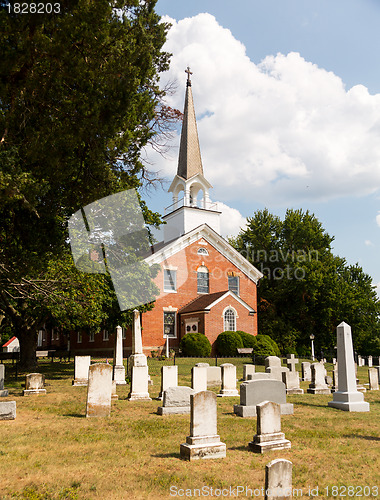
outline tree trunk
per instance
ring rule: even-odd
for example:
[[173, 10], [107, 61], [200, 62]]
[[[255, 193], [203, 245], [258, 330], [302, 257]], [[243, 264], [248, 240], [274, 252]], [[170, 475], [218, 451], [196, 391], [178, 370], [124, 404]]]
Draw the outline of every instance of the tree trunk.
[[20, 359], [19, 366], [20, 370], [25, 371], [34, 371], [37, 367], [36, 351], [38, 338], [37, 331], [33, 331], [28, 328], [23, 328], [15, 332], [15, 334], [19, 341], [20, 345]]

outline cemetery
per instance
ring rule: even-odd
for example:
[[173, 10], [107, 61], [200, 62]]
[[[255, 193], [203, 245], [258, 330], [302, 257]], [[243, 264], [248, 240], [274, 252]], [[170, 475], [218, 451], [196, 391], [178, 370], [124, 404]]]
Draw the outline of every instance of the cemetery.
[[[356, 383], [368, 388], [364, 394], [353, 387], [352, 366], [338, 354], [339, 377], [336, 392], [308, 392], [309, 385], [327, 384], [318, 371], [318, 380], [305, 376], [305, 360], [289, 358], [267, 360], [265, 365], [254, 365], [245, 357], [220, 359], [182, 358], [163, 360], [148, 358], [132, 365], [132, 376], [120, 377], [119, 373], [128, 373], [127, 359], [117, 361], [118, 375], [109, 360], [97, 358], [51, 363], [48, 359], [39, 361], [38, 374], [18, 374], [17, 380], [11, 362], [4, 362], [0, 383], [5, 395], [0, 400], [1, 435], [0, 442], [0, 464], [3, 469], [1, 498], [68, 498], [169, 498], [173, 489], [196, 490], [206, 485], [220, 490], [244, 486], [257, 491], [269, 484], [289, 486], [311, 498], [318, 487], [320, 498], [335, 485], [370, 486], [372, 495], [379, 483], [378, 464], [380, 440], [380, 395], [374, 379], [375, 367], [361, 366], [357, 368]], [[289, 374], [299, 373], [298, 387], [304, 392], [286, 391]], [[22, 397], [32, 378], [34, 390], [44, 390], [43, 397], [37, 393]], [[332, 376], [336, 364], [327, 362], [322, 365], [324, 376]], [[218, 376], [208, 376], [208, 370], [217, 366], [220, 370]], [[88, 365], [88, 377], [83, 376], [83, 363]]]

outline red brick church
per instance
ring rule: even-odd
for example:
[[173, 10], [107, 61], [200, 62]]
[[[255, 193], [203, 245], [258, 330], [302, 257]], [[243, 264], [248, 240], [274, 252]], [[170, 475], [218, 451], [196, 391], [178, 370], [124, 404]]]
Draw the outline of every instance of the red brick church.
[[[204, 176], [198, 137], [189, 70], [187, 70], [187, 84], [177, 172], [169, 189], [173, 197], [173, 202], [165, 211], [164, 240], [153, 247], [153, 253], [145, 259], [148, 264], [159, 264], [161, 268], [154, 281], [160, 290], [153, 309], [141, 315], [143, 346], [147, 355], [156, 350], [163, 351], [168, 336], [170, 348], [178, 349], [181, 338], [188, 332], [199, 332], [205, 334], [213, 345], [219, 333], [226, 330], [240, 330], [257, 335], [257, 282], [263, 275], [228, 243], [220, 234], [220, 213], [216, 203], [212, 203], [209, 196], [211, 185]], [[114, 335], [104, 331], [92, 335], [72, 333], [69, 346], [73, 352], [112, 352]], [[131, 351], [131, 332], [126, 332], [124, 343], [126, 357]]]

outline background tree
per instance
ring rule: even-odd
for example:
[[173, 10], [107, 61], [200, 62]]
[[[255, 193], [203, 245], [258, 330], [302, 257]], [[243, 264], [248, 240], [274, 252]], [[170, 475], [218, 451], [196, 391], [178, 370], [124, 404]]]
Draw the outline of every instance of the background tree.
[[[38, 326], [51, 314], [63, 322], [62, 305], [71, 301], [72, 318], [86, 318], [85, 308], [78, 303], [76, 314], [73, 299], [86, 295], [88, 285], [91, 293], [98, 289], [100, 300], [87, 321], [96, 323], [102, 319], [102, 307], [112, 295], [103, 277], [84, 275], [70, 270], [70, 280], [63, 280], [60, 265], [65, 266], [68, 241], [67, 220], [78, 209], [95, 200], [122, 190], [141, 187], [151, 176], [140, 160], [140, 151], [155, 135], [158, 130], [168, 130], [161, 123], [177, 117], [170, 109], [165, 114], [164, 93], [158, 89], [159, 73], [168, 69], [169, 55], [161, 51], [168, 27], [155, 12], [156, 0], [62, 0], [60, 14], [14, 14], [3, 7], [0, 11], [0, 286], [0, 315], [4, 315], [3, 325], [10, 324], [21, 345], [21, 364], [26, 368], [33, 367]], [[141, 202], [147, 224], [159, 225], [160, 219]], [[2, 7], [8, 2], [0, 1]]]
[[327, 234], [322, 225], [313, 214], [299, 210], [287, 210], [284, 221], [265, 210], [257, 211], [248, 221], [247, 229], [242, 231], [231, 243], [253, 264], [265, 274], [258, 286], [259, 332], [268, 335], [277, 342], [283, 353], [296, 351], [300, 355], [310, 354], [310, 335], [314, 334], [317, 354], [332, 352], [336, 343], [336, 326], [343, 320], [352, 326], [355, 349], [364, 354], [378, 354], [380, 344], [380, 324], [379, 320], [380, 304], [370, 278], [359, 265], [348, 265], [344, 258], [333, 255], [331, 244], [334, 238]]

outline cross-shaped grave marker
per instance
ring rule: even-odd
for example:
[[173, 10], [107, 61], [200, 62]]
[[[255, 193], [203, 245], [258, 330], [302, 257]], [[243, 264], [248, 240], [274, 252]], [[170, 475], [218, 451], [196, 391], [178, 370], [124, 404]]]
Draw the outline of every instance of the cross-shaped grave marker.
[[294, 365], [298, 364], [299, 360], [300, 359], [295, 358], [295, 355], [293, 354], [289, 354], [288, 353], [286, 362], [289, 368], [290, 372], [295, 372], [296, 370], [296, 366]]

